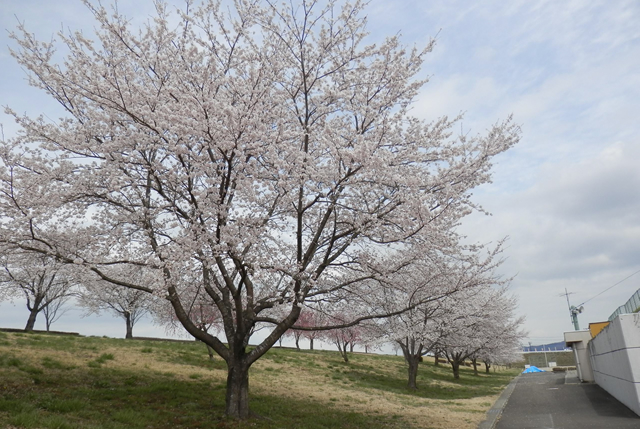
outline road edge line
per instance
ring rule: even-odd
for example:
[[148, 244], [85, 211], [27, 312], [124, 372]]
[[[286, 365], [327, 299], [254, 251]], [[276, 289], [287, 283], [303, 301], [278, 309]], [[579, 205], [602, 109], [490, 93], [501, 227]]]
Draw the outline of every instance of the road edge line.
[[485, 420], [479, 424], [478, 429], [494, 429], [494, 428], [506, 405], [509, 398], [514, 390], [520, 376], [520, 374], [514, 378], [507, 386], [493, 406], [487, 413], [487, 416]]

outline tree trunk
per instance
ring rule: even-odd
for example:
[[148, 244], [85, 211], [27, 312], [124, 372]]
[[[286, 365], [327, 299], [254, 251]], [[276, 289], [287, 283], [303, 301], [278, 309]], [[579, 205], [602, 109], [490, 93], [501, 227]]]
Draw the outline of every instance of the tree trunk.
[[314, 340], [312, 337], [310, 340], [310, 350], [313, 350], [313, 346]]
[[215, 356], [213, 348], [212, 348], [208, 345], [206, 345], [208, 353], [209, 359], [211, 361], [213, 361]]
[[440, 354], [438, 353], [434, 353], [434, 357], [435, 361], [434, 362], [434, 366], [439, 366], [439, 362]]
[[477, 376], [478, 374], [477, 363], [477, 359], [475, 358], [473, 358], [472, 361], [474, 371], [474, 375]]
[[350, 352], [353, 353], [354, 349], [354, 343], [352, 342], [349, 347], [350, 347]]
[[397, 341], [397, 343], [400, 347], [403, 353], [403, 355], [408, 366], [408, 388], [412, 390], [417, 390], [417, 379], [418, 367], [423, 355], [424, 350], [422, 345], [418, 343], [413, 339], [408, 339], [408, 338], [402, 341]]
[[296, 348], [299, 352], [300, 349], [299, 342], [300, 337], [297, 335], [295, 335], [295, 342]]
[[419, 362], [419, 356], [406, 356], [406, 360], [408, 364], [408, 388], [413, 390], [417, 390], [417, 377]]
[[490, 367], [491, 365], [487, 362], [485, 362], [485, 373], [488, 374], [490, 373]]
[[27, 308], [30, 312], [30, 313], [25, 329], [26, 332], [32, 332], [34, 328], [36, 320], [38, 313], [42, 310], [41, 306], [44, 296], [36, 295], [34, 299], [33, 305], [31, 305], [31, 301], [27, 295]]
[[348, 353], [346, 347], [346, 343], [345, 346], [342, 350], [341, 348], [340, 352], [341, 354], [345, 363], [349, 363]]
[[241, 362], [232, 362], [228, 364], [228, 373], [226, 391], [226, 415], [231, 418], [238, 419], [246, 419], [249, 415], [249, 398], [248, 394], [249, 378], [247, 365]]
[[453, 368], [454, 379], [459, 379], [460, 377], [459, 368], [460, 364], [461, 363], [456, 360], [452, 360], [451, 362], [452, 370]]
[[365, 350], [365, 354], [368, 354], [368, 346], [366, 345], [364, 346]]
[[27, 323], [25, 327], [25, 331], [28, 332], [32, 332], [34, 328], [36, 320], [38, 313], [37, 307], [35, 304], [30, 310], [30, 314]]
[[348, 360], [347, 345], [350, 343], [344, 342], [344, 343], [337, 339], [336, 344], [341, 355], [346, 364], [350, 361]]
[[126, 334], [125, 338], [128, 339], [132, 339], [133, 337], [132, 332], [133, 326], [130, 313], [128, 312], [124, 312], [124, 315], [126, 323]]

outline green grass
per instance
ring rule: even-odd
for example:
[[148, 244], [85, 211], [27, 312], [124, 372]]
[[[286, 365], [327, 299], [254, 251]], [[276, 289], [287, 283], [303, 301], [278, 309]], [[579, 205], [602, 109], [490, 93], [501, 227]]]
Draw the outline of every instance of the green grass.
[[[381, 398], [392, 398], [401, 407], [425, 407], [423, 399], [439, 399], [442, 407], [466, 409], [466, 399], [496, 395], [516, 373], [512, 372], [475, 376], [466, 368], [459, 379], [454, 381], [449, 367], [424, 364], [420, 366], [417, 391], [406, 390], [406, 368], [401, 357], [353, 354], [349, 365], [343, 362], [337, 352], [272, 349], [252, 368], [250, 378], [250, 403], [252, 418], [243, 422], [228, 421], [224, 416], [226, 365], [220, 357], [210, 362], [205, 346], [195, 342], [178, 343], [61, 336], [12, 333], [3, 333], [2, 338], [7, 344], [0, 344], [0, 427], [73, 429], [176, 428], [356, 428], [365, 427], [369, 429], [427, 427], [410, 424], [402, 413], [374, 408], [364, 413], [359, 407]], [[311, 390], [325, 390], [328, 394], [323, 402], [313, 397], [313, 391], [300, 395], [271, 394], [270, 384], [285, 377], [287, 387], [297, 385], [301, 374], [312, 378]], [[471, 407], [468, 413], [483, 413], [482, 409]], [[488, 410], [491, 402], [483, 402]], [[371, 396], [363, 398], [362, 391]]]
[[87, 363], [88, 366], [94, 368], [98, 368], [100, 367], [109, 360], [114, 360], [114, 358], [113, 354], [109, 354], [103, 353], [97, 358]]
[[76, 367], [73, 365], [67, 365], [55, 359], [48, 357], [44, 357], [41, 361], [41, 365], [46, 368], [48, 369], [69, 370], [73, 369]]

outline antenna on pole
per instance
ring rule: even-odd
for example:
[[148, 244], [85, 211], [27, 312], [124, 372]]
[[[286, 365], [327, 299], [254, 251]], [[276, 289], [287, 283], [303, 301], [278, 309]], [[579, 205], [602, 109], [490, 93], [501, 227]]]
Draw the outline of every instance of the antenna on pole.
[[566, 296], [567, 302], [569, 308], [571, 320], [573, 324], [576, 331], [580, 330], [577, 315], [581, 313], [584, 309], [584, 308], [581, 304], [579, 307], [571, 306], [569, 299], [569, 295], [573, 294], [574, 293], [569, 293], [565, 287], [565, 293], [563, 294], [558, 295], [561, 296]]

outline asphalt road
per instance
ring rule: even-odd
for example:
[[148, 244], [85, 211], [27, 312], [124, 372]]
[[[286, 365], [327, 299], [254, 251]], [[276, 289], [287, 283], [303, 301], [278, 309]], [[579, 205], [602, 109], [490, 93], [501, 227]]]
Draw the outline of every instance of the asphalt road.
[[[506, 403], [497, 422], [486, 422], [479, 427], [502, 429], [640, 429], [640, 417], [618, 401], [597, 385], [581, 383], [574, 374], [544, 372], [546, 373], [521, 374], [495, 405], [500, 407]], [[499, 415], [499, 411], [493, 410], [495, 416]]]

